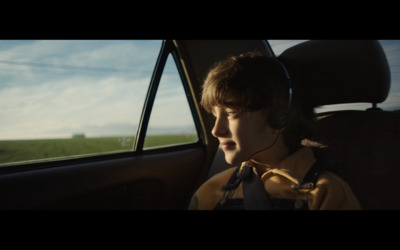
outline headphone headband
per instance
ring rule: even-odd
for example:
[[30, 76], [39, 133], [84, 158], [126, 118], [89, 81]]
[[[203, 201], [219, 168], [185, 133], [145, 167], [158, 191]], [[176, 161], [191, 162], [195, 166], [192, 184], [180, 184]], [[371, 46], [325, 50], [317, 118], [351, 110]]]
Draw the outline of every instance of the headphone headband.
[[278, 62], [285, 73], [285, 76], [287, 81], [288, 87], [288, 104], [287, 109], [286, 111], [280, 110], [275, 110], [270, 113], [268, 118], [269, 122], [272, 127], [277, 129], [281, 129], [287, 126], [288, 121], [288, 117], [289, 111], [291, 107], [292, 101], [292, 85], [290, 77], [288, 72], [286, 68], [283, 63], [278, 60], [278, 58], [275, 58], [277, 62]]
[[288, 85], [288, 110], [290, 109], [292, 101], [292, 95], [293, 93], [291, 79], [289, 74], [284, 64], [277, 58], [275, 58], [278, 62], [285, 73], [286, 78]]

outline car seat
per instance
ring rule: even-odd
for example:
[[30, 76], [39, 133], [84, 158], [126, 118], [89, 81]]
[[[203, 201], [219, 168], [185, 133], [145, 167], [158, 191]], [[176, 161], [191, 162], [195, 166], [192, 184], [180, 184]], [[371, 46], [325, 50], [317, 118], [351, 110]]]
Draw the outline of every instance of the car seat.
[[316, 107], [323, 105], [366, 102], [371, 103], [372, 107], [366, 110], [358, 110], [336, 111], [317, 115], [317, 131], [311, 140], [324, 146], [315, 148], [316, 158], [327, 158], [336, 162], [329, 169], [337, 174], [347, 181], [360, 201], [363, 209], [400, 209], [400, 203], [400, 143], [400, 111], [386, 111], [379, 108], [378, 104], [383, 102], [387, 98], [390, 88], [390, 69], [384, 51], [378, 41], [368, 40], [358, 41], [324, 40], [322, 41], [310, 41], [299, 44], [284, 51], [279, 58], [286, 67], [291, 79], [294, 93], [298, 92], [304, 97], [304, 101], [309, 105]]

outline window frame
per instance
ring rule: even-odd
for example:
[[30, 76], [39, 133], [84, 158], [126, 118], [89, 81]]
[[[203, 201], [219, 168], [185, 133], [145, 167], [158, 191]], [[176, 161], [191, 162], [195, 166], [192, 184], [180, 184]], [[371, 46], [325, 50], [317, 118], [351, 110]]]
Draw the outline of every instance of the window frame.
[[[139, 153], [153, 151], [165, 151], [166, 148], [186, 148], [190, 145], [198, 145], [201, 141], [202, 136], [200, 135], [201, 131], [199, 124], [199, 117], [194, 107], [195, 107], [188, 88], [188, 83], [182, 69], [183, 68], [178, 57], [175, 46], [171, 40], [164, 40], [160, 52], [150, 84], [145, 101], [136, 136], [133, 151]], [[198, 138], [198, 141], [179, 145], [165, 145], [155, 148], [143, 148], [151, 115], [151, 114], [156, 96], [167, 60], [170, 55], [172, 56], [181, 80], [186, 97], [192, 116]]]
[[[10, 173], [47, 168], [59, 167], [74, 164], [79, 164], [84, 163], [127, 158], [143, 155], [147, 155], [177, 151], [194, 148], [204, 147], [204, 141], [201, 128], [199, 116], [196, 110], [193, 98], [190, 92], [187, 79], [183, 70], [183, 66], [180, 61], [177, 50], [172, 40], [163, 40], [161, 46], [153, 71], [143, 106], [134, 143], [131, 151], [117, 153], [113, 152], [90, 155], [75, 155], [57, 158], [47, 158], [30, 161], [12, 163], [0, 167], [0, 174], [6, 173]], [[198, 139], [196, 142], [187, 143], [176, 145], [165, 145], [155, 148], [149, 148], [143, 149], [151, 114], [156, 95], [169, 55], [172, 55], [175, 64], [185, 93], [192, 116]]]

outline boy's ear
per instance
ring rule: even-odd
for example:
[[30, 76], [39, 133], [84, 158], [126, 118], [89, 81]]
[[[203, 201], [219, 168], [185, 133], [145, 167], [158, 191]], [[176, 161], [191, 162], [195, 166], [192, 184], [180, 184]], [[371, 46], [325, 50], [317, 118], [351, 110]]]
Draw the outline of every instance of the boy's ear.
[[282, 132], [287, 126], [288, 116], [287, 112], [281, 110], [275, 109], [276, 110], [272, 110], [268, 115], [268, 123], [270, 124], [271, 128], [279, 130], [283, 129]]

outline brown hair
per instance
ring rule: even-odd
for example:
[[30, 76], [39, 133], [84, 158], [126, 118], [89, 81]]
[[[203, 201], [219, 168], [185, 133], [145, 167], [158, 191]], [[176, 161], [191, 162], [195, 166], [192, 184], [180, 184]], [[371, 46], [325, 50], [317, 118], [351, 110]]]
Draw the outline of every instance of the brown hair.
[[312, 135], [314, 128], [314, 117], [313, 108], [304, 106], [299, 93], [293, 93], [293, 99], [289, 108], [289, 83], [284, 71], [278, 60], [259, 52], [250, 52], [236, 56], [232, 56], [215, 64], [208, 73], [203, 85], [201, 104], [208, 112], [211, 112], [213, 106], [219, 106], [243, 111], [254, 111], [265, 109], [270, 112], [278, 110], [287, 113], [287, 125], [283, 133], [287, 145], [291, 151], [297, 150], [300, 146], [301, 140]]

